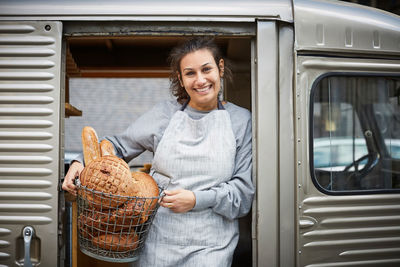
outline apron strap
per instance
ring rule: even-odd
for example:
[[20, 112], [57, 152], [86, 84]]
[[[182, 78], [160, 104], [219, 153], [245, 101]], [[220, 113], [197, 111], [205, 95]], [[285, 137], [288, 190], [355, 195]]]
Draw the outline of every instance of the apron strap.
[[190, 99], [189, 97], [187, 101], [185, 101], [185, 102], [182, 106], [180, 110], [180, 111], [184, 111], [184, 110], [187, 106], [190, 100]]
[[[218, 110], [225, 110], [225, 109], [222, 104], [220, 100], [218, 98], [218, 102], [217, 104]], [[187, 106], [190, 100], [190, 97], [182, 106], [180, 110], [180, 111], [184, 111], [184, 110]]]
[[220, 100], [218, 98], [218, 110], [225, 110], [225, 109], [222, 104]]

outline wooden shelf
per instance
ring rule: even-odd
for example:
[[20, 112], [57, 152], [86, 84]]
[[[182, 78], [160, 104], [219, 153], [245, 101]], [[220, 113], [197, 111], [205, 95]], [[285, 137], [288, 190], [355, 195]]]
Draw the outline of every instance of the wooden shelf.
[[82, 111], [76, 108], [69, 103], [65, 103], [65, 117], [76, 116], [82, 116]]

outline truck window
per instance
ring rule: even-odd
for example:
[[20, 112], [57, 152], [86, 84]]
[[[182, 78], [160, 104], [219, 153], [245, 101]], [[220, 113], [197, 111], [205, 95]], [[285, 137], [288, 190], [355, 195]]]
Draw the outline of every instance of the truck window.
[[317, 81], [312, 88], [311, 99], [311, 114], [310, 134], [312, 142], [310, 147], [311, 165], [311, 173], [315, 184], [323, 191], [330, 193], [349, 193], [393, 191], [400, 188], [400, 78], [394, 77], [364, 76], [336, 75], [329, 75]]

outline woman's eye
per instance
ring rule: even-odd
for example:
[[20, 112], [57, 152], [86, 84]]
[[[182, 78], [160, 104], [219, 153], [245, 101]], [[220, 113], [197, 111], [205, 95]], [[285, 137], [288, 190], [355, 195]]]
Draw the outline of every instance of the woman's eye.
[[203, 72], [207, 72], [211, 71], [211, 67], [205, 67], [204, 69], [203, 67]]
[[190, 76], [194, 75], [194, 72], [186, 72], [185, 74], [186, 76]]

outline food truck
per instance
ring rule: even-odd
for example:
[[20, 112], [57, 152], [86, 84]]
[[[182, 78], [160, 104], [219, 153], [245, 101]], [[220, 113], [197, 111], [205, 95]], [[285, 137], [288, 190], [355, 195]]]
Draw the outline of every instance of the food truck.
[[[67, 167], [66, 132], [81, 132], [79, 128], [70, 129], [69, 120], [89, 115], [82, 106], [74, 104], [71, 83], [79, 84], [80, 79], [115, 78], [168, 79], [167, 55], [172, 47], [188, 36], [212, 36], [232, 63], [234, 81], [224, 83], [224, 99], [251, 110], [253, 129], [253, 177], [256, 193], [250, 215], [240, 219], [240, 237], [232, 266], [400, 266], [400, 17], [384, 11], [351, 3], [329, 0], [166, 1], [152, 0], [78, 1], [74, 0], [52, 1], [48, 0], [20, 1], [0, 0], [0, 266], [81, 266], [73, 227], [75, 223], [70, 201], [60, 187]], [[120, 107], [122, 103], [108, 103]]]

